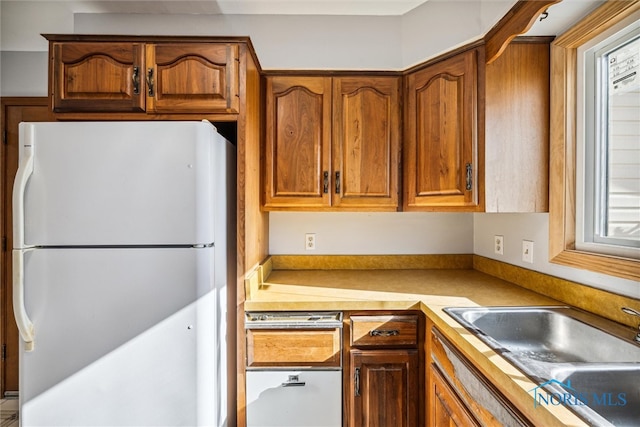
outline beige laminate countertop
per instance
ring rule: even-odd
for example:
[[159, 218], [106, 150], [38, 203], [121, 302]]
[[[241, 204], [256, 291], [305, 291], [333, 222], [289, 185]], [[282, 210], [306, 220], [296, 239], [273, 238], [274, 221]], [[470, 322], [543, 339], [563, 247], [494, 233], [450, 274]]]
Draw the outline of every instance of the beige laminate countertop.
[[[269, 260], [246, 283], [245, 311], [380, 310], [395, 310], [418, 309], [423, 311], [426, 315], [523, 414], [540, 426], [586, 426], [583, 421], [564, 406], [534, 406], [532, 391], [537, 385], [445, 313], [442, 308], [454, 306], [515, 306], [538, 305], [569, 305], [559, 300], [539, 293], [527, 288], [477, 270], [476, 262], [451, 269], [439, 264], [436, 269], [426, 268], [403, 268], [379, 269], [361, 268], [335, 269], [311, 268], [274, 268], [274, 263], [286, 267], [291, 266]], [[618, 296], [611, 296], [613, 305], [619, 305]], [[622, 302], [638, 303], [636, 299]], [[607, 305], [599, 294], [601, 304]], [[571, 290], [568, 299], [576, 292]]]

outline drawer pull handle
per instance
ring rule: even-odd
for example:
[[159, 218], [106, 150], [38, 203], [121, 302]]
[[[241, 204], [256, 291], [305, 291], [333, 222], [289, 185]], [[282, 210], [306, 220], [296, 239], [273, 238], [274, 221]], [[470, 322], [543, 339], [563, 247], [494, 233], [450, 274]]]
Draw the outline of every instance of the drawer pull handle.
[[306, 382], [302, 381], [299, 381], [299, 376], [297, 375], [289, 375], [287, 381], [282, 383], [282, 387], [292, 387], [305, 386]]
[[373, 337], [377, 336], [382, 337], [398, 336], [400, 334], [399, 330], [373, 330], [368, 334]]

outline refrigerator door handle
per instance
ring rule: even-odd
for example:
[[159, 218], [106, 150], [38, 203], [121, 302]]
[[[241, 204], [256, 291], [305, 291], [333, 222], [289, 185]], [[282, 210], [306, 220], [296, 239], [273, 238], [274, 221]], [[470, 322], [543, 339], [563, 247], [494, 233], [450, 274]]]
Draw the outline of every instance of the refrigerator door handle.
[[[24, 198], [27, 183], [34, 170], [34, 148], [32, 144], [25, 144], [22, 148], [21, 159], [14, 183], [12, 198], [13, 220], [13, 247], [22, 249], [25, 248], [24, 229], [25, 231], [24, 204]], [[27, 134], [27, 140], [31, 139]]]
[[25, 235], [24, 198], [27, 183], [34, 170], [34, 136], [31, 128], [26, 128], [24, 136], [24, 143], [20, 157], [20, 164], [16, 175], [12, 197], [13, 221], [13, 252], [12, 256], [13, 266], [13, 302], [14, 314], [20, 334], [25, 343], [25, 351], [33, 351], [33, 325], [26, 311], [24, 296], [24, 251], [28, 248], [25, 244]]
[[32, 351], [34, 347], [34, 331], [33, 324], [26, 311], [24, 295], [24, 258], [25, 250], [15, 249], [12, 254], [13, 258], [13, 304], [14, 314], [20, 335], [25, 343], [25, 351]]

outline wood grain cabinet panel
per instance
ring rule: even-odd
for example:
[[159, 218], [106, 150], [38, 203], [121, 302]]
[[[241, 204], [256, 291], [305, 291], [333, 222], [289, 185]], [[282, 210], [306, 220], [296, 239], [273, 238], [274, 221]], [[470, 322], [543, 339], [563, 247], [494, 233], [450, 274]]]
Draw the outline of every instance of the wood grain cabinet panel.
[[411, 348], [417, 347], [418, 343], [418, 315], [356, 315], [350, 317], [351, 327], [351, 346], [361, 348], [375, 347], [376, 348], [396, 348], [400, 347]]
[[478, 204], [477, 162], [478, 136], [477, 110], [478, 66], [478, 49], [472, 49], [411, 73], [407, 75], [405, 151], [404, 160], [405, 210], [427, 210], [439, 208], [468, 208], [475, 211]]
[[500, 57], [486, 67], [485, 94], [485, 154], [486, 175], [485, 180], [485, 212], [548, 212], [549, 202], [550, 80], [550, 38], [529, 38], [524, 40], [510, 43]]
[[452, 426], [470, 426], [481, 425], [487, 427], [500, 427], [504, 426], [523, 427], [529, 427], [533, 425], [497, 388], [478, 371], [476, 367], [457, 350], [436, 328], [432, 327], [429, 333], [430, 363], [428, 374], [428, 390], [427, 394], [429, 427]]
[[400, 133], [400, 79], [396, 76], [375, 77], [365, 76], [358, 77], [296, 76], [267, 76], [265, 186], [264, 207], [269, 210], [398, 210], [398, 180]]
[[290, 207], [301, 208], [330, 206], [329, 182], [330, 162], [331, 79], [327, 77], [269, 77], [266, 84], [267, 96], [266, 112], [267, 118], [266, 131], [265, 188], [265, 207]]
[[431, 365], [429, 373], [430, 383], [430, 388], [427, 393], [429, 400], [430, 414], [428, 427], [471, 427], [480, 426], [447, 383], [435, 365]]
[[147, 82], [148, 110], [156, 112], [201, 112], [205, 111], [237, 113], [239, 109], [238, 78], [238, 46], [233, 44], [190, 43], [178, 43], [174, 44], [156, 44], [146, 46], [147, 64], [146, 76]]
[[419, 414], [418, 407], [419, 403], [418, 376], [418, 350], [350, 350], [350, 368], [351, 376], [350, 391], [351, 409], [349, 423], [349, 427], [413, 427], [418, 425]]
[[208, 42], [145, 42], [104, 41], [75, 41], [51, 42], [51, 86], [53, 111], [61, 113], [129, 113], [170, 114], [191, 113], [214, 114], [236, 114], [240, 112], [239, 79], [239, 47], [238, 43]]
[[247, 366], [252, 368], [259, 367], [337, 367], [341, 367], [341, 331], [338, 327], [330, 329], [255, 329], [247, 331]]
[[55, 112], [77, 111], [100, 112], [143, 112], [145, 108], [144, 79], [145, 60], [144, 55], [144, 45], [139, 43], [92, 43], [62, 42], [51, 45], [51, 92], [53, 108]]
[[400, 80], [392, 77], [335, 77], [333, 84], [333, 172], [334, 176], [333, 207], [361, 207], [398, 209], [398, 171], [400, 131]]

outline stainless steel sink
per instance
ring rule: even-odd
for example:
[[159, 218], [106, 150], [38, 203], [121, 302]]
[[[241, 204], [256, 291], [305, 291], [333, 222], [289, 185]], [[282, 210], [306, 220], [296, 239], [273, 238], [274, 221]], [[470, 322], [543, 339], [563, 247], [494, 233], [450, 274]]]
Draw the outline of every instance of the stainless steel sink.
[[574, 410], [595, 425], [604, 425], [608, 422], [616, 426], [637, 426], [640, 422], [640, 366], [636, 364], [616, 364], [612, 366], [608, 365], [595, 364], [576, 367], [561, 367], [553, 371], [552, 375], [555, 381], [550, 389], [570, 394], [576, 397], [573, 401]]
[[476, 307], [472, 308], [446, 308], [446, 312], [495, 350], [502, 352], [508, 351], [515, 357], [527, 359], [533, 361], [557, 363], [568, 362], [640, 362], [640, 347], [630, 339], [634, 334], [627, 329], [612, 322], [605, 322], [600, 318], [570, 307]]
[[[531, 378], [539, 386], [531, 390], [535, 404], [566, 405], [590, 424], [598, 426], [637, 426], [640, 419], [640, 345], [634, 341], [635, 331], [606, 319], [569, 307], [460, 307], [443, 309], [455, 320]], [[545, 397], [556, 400], [546, 402]], [[558, 399], [566, 399], [561, 403]]]

